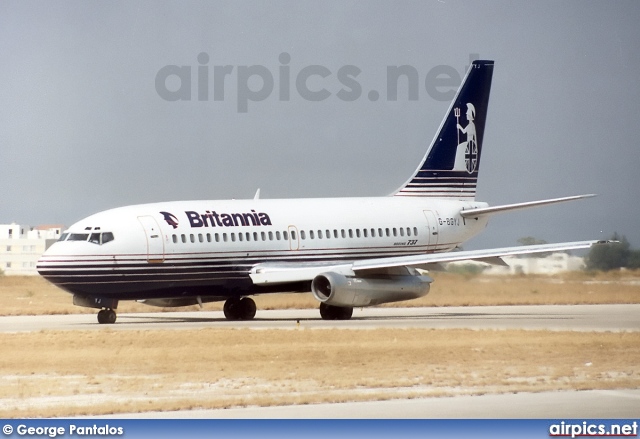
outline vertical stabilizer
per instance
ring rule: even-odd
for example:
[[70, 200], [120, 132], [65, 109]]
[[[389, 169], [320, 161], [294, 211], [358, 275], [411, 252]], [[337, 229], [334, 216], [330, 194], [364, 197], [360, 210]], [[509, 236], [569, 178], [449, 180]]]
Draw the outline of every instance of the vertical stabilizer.
[[420, 165], [410, 179], [393, 194], [397, 196], [411, 196], [470, 200], [475, 198], [489, 98], [494, 62], [485, 60], [477, 60], [472, 63], [463, 80], [461, 85]]

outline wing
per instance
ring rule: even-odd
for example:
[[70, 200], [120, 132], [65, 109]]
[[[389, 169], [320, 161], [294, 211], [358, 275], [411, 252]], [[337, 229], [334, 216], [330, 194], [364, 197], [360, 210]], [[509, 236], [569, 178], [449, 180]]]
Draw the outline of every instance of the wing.
[[364, 275], [384, 272], [389, 274], [394, 273], [400, 274], [405, 267], [429, 269], [444, 263], [466, 260], [482, 261], [487, 263], [505, 265], [500, 258], [506, 256], [562, 251], [578, 249], [585, 249], [597, 244], [605, 243], [607, 241], [581, 241], [573, 242], [479, 250], [425, 254], [373, 259], [367, 259], [337, 263], [264, 263], [254, 266], [249, 274], [254, 284], [273, 284], [306, 281], [311, 281], [319, 274], [329, 272], [336, 272], [347, 276]]

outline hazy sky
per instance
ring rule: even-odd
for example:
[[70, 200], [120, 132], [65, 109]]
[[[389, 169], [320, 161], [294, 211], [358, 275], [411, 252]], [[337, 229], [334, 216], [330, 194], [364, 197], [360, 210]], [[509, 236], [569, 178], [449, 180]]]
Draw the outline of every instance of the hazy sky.
[[[467, 1], [337, 2], [276, 1], [229, 2], [73, 1], [64, 2], [4, 1], [0, 3], [0, 223], [72, 223], [95, 212], [122, 205], [181, 199], [251, 198], [259, 187], [263, 198], [387, 195], [405, 181], [421, 160], [449, 104], [427, 90], [429, 71], [447, 66], [462, 74], [471, 56], [496, 60], [478, 187], [478, 199], [495, 205], [584, 193], [599, 193], [597, 198], [494, 217], [484, 234], [464, 246], [468, 249], [516, 244], [518, 237], [531, 236], [551, 242], [609, 237], [615, 230], [626, 235], [635, 247], [640, 246], [640, 85], [640, 2], [634, 1]], [[387, 98], [387, 66], [411, 66], [419, 75], [418, 100], [410, 100], [405, 82], [400, 82], [397, 101]], [[156, 85], [157, 76], [174, 64], [192, 84], [182, 83], [176, 73], [166, 78], [161, 87], [177, 100], [163, 98]], [[309, 92], [328, 91], [322, 100], [310, 100], [296, 82], [310, 67], [315, 74], [306, 81]], [[347, 87], [338, 74], [342, 67], [361, 72], [351, 78], [361, 89]], [[356, 100], [341, 99], [341, 90]]]

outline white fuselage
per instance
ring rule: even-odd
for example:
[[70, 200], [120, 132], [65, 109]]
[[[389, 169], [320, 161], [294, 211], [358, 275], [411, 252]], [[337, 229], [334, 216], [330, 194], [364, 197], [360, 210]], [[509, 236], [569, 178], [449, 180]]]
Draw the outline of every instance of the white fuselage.
[[[125, 299], [143, 299], [153, 297], [173, 297], [184, 295], [227, 296], [271, 292], [268, 288], [253, 285], [248, 275], [252, 267], [264, 262], [340, 262], [353, 260], [449, 251], [483, 230], [486, 225], [486, 218], [464, 220], [459, 214], [461, 210], [484, 207], [486, 203], [415, 197], [373, 197], [369, 198], [223, 200], [213, 201], [183, 201], [137, 205], [108, 210], [88, 217], [71, 226], [61, 240], [48, 249], [39, 262], [38, 269], [43, 276], [71, 293]], [[297, 290], [300, 285], [290, 285], [279, 290]]]

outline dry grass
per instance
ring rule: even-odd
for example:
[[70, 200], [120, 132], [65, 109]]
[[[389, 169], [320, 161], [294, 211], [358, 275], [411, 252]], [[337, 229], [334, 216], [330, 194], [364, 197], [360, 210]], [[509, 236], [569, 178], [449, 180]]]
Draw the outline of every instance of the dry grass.
[[600, 273], [576, 272], [553, 276], [532, 275], [524, 276], [466, 276], [449, 273], [435, 273], [431, 291], [425, 298], [411, 302], [412, 306], [474, 306], [497, 305], [532, 305], [555, 304], [613, 304], [640, 303], [640, 271], [632, 272]]
[[302, 330], [238, 330], [206, 329], [191, 331], [46, 331], [39, 333], [0, 334], [0, 417], [39, 417], [89, 415], [156, 410], [169, 410], [257, 405], [298, 404], [468, 394], [575, 389], [637, 388], [640, 384], [640, 333], [586, 333], [531, 331], [489, 331], [420, 329], [336, 330]]
[[[596, 273], [577, 272], [554, 276], [468, 276], [450, 273], [432, 273], [435, 281], [428, 296], [418, 300], [387, 305], [404, 307], [429, 306], [513, 305], [540, 304], [585, 304], [640, 303], [640, 272]], [[92, 313], [97, 311], [72, 305], [71, 296], [37, 276], [22, 277], [0, 276], [0, 315], [26, 315]], [[316, 308], [318, 304], [310, 294], [271, 294], [255, 297], [259, 309]], [[161, 309], [132, 302], [121, 302], [118, 313], [163, 311]], [[222, 303], [205, 304], [205, 309], [218, 310], [222, 308]]]
[[[211, 329], [175, 331], [115, 331], [106, 327], [91, 331], [45, 331], [38, 333], [0, 334], [0, 417], [50, 417], [258, 405], [301, 404], [469, 394], [576, 389], [638, 388], [640, 384], [640, 333], [589, 333], [526, 331], [491, 331], [408, 329], [347, 330], [305, 329], [294, 330], [245, 330]], [[604, 274], [576, 273], [550, 277], [515, 276], [509, 277], [467, 276], [447, 273], [432, 274], [436, 280], [428, 297], [398, 306], [432, 306], [544, 304], [640, 303], [640, 272]], [[96, 310], [72, 306], [70, 296], [38, 277], [0, 277], [0, 313], [8, 315], [92, 313]], [[255, 298], [260, 309], [317, 308], [317, 302], [308, 294], [275, 294]], [[159, 309], [123, 301], [118, 312], [147, 312]], [[205, 304], [206, 309], [220, 309], [222, 304]]]

